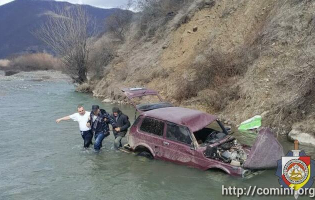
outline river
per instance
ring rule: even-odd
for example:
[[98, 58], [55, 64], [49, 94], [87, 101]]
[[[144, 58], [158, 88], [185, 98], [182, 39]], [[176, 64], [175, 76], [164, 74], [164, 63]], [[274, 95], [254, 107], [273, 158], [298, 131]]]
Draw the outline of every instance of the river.
[[[221, 185], [230, 186], [247, 187], [251, 185], [259, 187], [279, 187], [278, 179], [275, 175], [275, 170], [266, 170], [261, 174], [249, 179], [236, 178], [218, 171], [204, 171], [157, 160], [149, 160], [129, 154], [113, 150], [113, 135], [103, 141], [104, 149], [98, 155], [91, 150], [83, 150], [83, 141], [78, 131], [78, 124], [74, 122], [67, 122], [55, 123], [56, 118], [75, 113], [77, 104], [82, 104], [88, 109], [94, 104], [98, 104], [107, 110], [111, 110], [113, 104], [105, 104], [89, 95], [74, 92], [74, 86], [68, 82], [67, 78], [55, 72], [39, 72], [35, 74], [29, 73], [24, 73], [6, 77], [0, 74], [0, 151], [0, 200], [24, 199], [29, 200], [45, 199], [50, 200], [59, 199], [76, 200], [80, 199], [133, 200], [159, 200], [163, 199], [180, 200], [198, 199], [202, 200], [219, 199], [238, 199], [235, 197], [221, 196]], [[134, 122], [134, 110], [130, 105], [120, 106], [123, 112], [130, 116], [131, 122]], [[293, 145], [285, 140], [280, 139], [286, 150], [292, 149]], [[301, 147], [314, 157], [314, 148]], [[241, 199], [258, 199], [255, 197], [244, 197]], [[293, 199], [293, 197], [279, 197], [279, 199]], [[240, 134], [241, 139], [246, 140], [245, 136]]]

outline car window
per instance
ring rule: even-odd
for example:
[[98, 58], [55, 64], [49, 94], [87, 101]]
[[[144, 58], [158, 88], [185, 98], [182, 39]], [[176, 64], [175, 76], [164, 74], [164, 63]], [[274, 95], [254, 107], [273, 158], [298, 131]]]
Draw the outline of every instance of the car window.
[[142, 123], [140, 127], [140, 130], [145, 132], [160, 136], [163, 136], [164, 128], [164, 122], [160, 121], [150, 118], [145, 118]]
[[183, 126], [179, 126], [175, 124], [171, 123], [168, 123], [167, 126], [167, 130], [166, 137], [171, 140], [178, 141], [182, 143], [190, 145], [192, 142], [191, 135], [190, 137], [190, 132], [188, 128]]
[[140, 116], [134, 121], [133, 126], [136, 126], [139, 122], [141, 120], [141, 116]]

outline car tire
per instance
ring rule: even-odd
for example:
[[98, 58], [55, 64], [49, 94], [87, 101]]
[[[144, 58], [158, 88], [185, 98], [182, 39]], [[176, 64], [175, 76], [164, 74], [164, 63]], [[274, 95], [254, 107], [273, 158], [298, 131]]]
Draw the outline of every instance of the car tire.
[[143, 152], [140, 152], [136, 155], [138, 156], [145, 157], [149, 159], [153, 159], [154, 158], [152, 154], [151, 153], [146, 151], [141, 151]]

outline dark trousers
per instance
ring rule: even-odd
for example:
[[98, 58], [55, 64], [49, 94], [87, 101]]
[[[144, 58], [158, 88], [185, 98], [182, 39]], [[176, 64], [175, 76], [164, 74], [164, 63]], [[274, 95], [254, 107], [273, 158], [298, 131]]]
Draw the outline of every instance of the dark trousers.
[[95, 133], [95, 139], [94, 148], [97, 152], [98, 151], [100, 150], [102, 146], [102, 142], [105, 138], [106, 137], [109, 135], [109, 132], [105, 134], [102, 132], [98, 132], [100, 133]]
[[114, 144], [115, 149], [118, 149], [122, 147], [122, 145], [121, 141], [123, 137], [124, 137], [126, 133], [124, 132], [119, 132], [114, 134], [115, 139]]
[[92, 131], [88, 130], [90, 131], [81, 131], [81, 135], [84, 141], [84, 148], [88, 148], [92, 143], [93, 134]]

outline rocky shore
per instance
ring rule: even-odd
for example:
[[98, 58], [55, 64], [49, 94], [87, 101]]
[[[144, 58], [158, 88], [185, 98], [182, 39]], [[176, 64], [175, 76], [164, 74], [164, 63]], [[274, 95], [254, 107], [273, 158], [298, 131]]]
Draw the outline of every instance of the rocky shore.
[[0, 80], [10, 81], [11, 80], [17, 80], [36, 81], [58, 81], [62, 80], [71, 82], [71, 81], [70, 77], [58, 71], [52, 70], [42, 71], [22, 72], [18, 72], [14, 74], [10, 75], [8, 75], [3, 71], [0, 70]]

